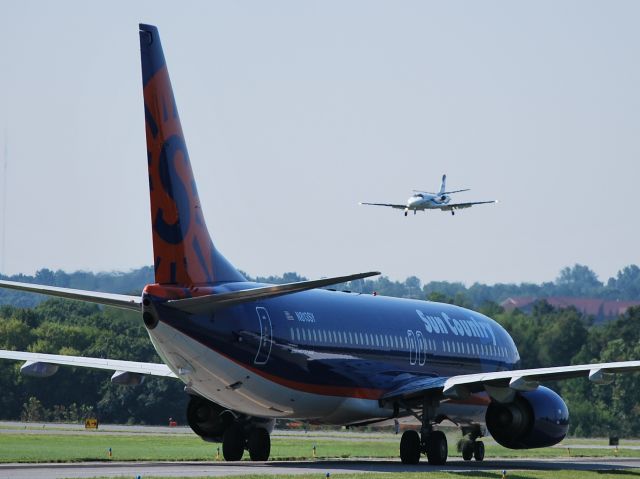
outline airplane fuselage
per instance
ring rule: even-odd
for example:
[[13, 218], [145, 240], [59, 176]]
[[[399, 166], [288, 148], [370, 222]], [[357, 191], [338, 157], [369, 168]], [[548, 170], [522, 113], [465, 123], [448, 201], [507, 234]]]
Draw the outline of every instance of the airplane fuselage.
[[451, 197], [448, 195], [434, 195], [423, 193], [419, 193], [414, 195], [407, 200], [407, 210], [415, 210], [436, 209], [446, 205], [451, 201]]
[[[379, 402], [385, 392], [419, 377], [439, 377], [514, 369], [520, 360], [513, 339], [498, 323], [479, 313], [448, 304], [324, 290], [313, 290], [222, 309], [209, 314], [191, 315], [166, 306], [163, 300], [145, 293], [156, 311], [159, 322], [149, 333], [158, 353], [191, 391], [229, 408], [251, 416], [298, 418], [320, 423], [345, 424], [376, 418], [391, 418], [395, 411]], [[483, 419], [485, 404], [475, 398], [466, 404], [450, 403], [447, 416]], [[217, 293], [263, 286], [255, 283], [230, 283], [213, 288]]]

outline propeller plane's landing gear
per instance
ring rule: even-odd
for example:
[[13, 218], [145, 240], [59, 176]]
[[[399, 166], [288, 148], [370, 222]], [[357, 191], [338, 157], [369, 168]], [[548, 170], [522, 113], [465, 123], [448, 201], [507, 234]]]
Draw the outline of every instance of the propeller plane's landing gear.
[[452, 216], [455, 216], [455, 212], [452, 208], [451, 212]]
[[408, 215], [408, 210], [405, 209], [404, 214], [405, 217], [409, 216]]
[[422, 422], [422, 426], [420, 434], [414, 430], [405, 431], [402, 436], [400, 446], [400, 453], [401, 461], [406, 464], [416, 464], [419, 462], [421, 453], [426, 454], [429, 464], [434, 465], [441, 465], [445, 464], [448, 456], [448, 448], [446, 436], [442, 431], [433, 430], [433, 425], [435, 417], [435, 411], [438, 401], [426, 398], [423, 407], [423, 413], [421, 417], [415, 416]]

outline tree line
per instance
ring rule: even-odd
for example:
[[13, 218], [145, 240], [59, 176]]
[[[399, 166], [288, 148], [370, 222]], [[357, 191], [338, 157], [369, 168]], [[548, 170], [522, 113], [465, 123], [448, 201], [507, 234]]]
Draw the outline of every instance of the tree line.
[[[392, 280], [385, 276], [351, 282], [334, 287], [365, 293], [376, 293], [389, 296], [420, 299], [432, 297], [437, 298], [447, 298], [471, 307], [478, 307], [489, 302], [500, 303], [510, 297], [526, 296], [539, 298], [556, 296], [587, 297], [608, 300], [640, 300], [640, 267], [634, 264], [624, 267], [606, 281], [600, 281], [595, 273], [588, 266], [576, 264], [562, 269], [555, 280], [539, 284], [529, 283], [500, 283], [489, 285], [477, 282], [469, 286], [460, 282], [432, 281], [424, 283], [416, 276], [410, 276], [403, 281]], [[41, 269], [34, 275], [22, 275], [6, 276], [0, 275], [0, 279], [62, 287], [126, 294], [139, 294], [145, 285], [154, 282], [153, 267], [147, 266], [127, 272], [95, 273], [82, 271], [71, 273]], [[45, 300], [47, 296], [17, 292], [10, 290], [0, 290], [0, 304], [9, 304], [14, 306], [31, 307]], [[264, 283], [285, 283], [309, 279], [294, 272], [287, 272], [280, 276], [256, 277], [243, 273], [249, 280]]]

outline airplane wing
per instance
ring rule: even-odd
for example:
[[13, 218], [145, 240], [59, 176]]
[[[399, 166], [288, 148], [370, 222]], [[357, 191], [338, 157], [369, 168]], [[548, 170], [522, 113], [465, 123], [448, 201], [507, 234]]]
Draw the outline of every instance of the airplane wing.
[[126, 372], [143, 375], [178, 378], [165, 364], [140, 362], [119, 360], [50, 354], [15, 351], [0, 350], [0, 359], [8, 359], [13, 360], [26, 361], [26, 365], [30, 365], [35, 363], [71, 366]]
[[463, 399], [471, 393], [485, 391], [497, 400], [506, 400], [517, 391], [527, 391], [535, 389], [542, 382], [562, 380], [573, 378], [584, 377], [597, 384], [605, 384], [611, 380], [613, 374], [640, 371], [640, 361], [626, 361], [622, 362], [601, 363], [530, 369], [480, 373], [447, 377], [428, 377], [418, 378], [403, 384], [385, 394], [381, 400], [410, 399], [424, 396], [429, 393], [439, 393], [446, 397], [457, 399]]
[[97, 292], [57, 287], [0, 280], [0, 288], [5, 288], [29, 292], [38, 293], [70, 299], [86, 301], [130, 310], [141, 311], [141, 298], [136, 296]]
[[462, 209], [471, 207], [475, 205], [484, 204], [497, 203], [497, 200], [485, 201], [473, 202], [461, 203], [449, 204], [438, 207], [444, 211], [449, 211], [457, 209]]
[[406, 209], [407, 207], [408, 206], [399, 204], [379, 203], [375, 203], [361, 202], [358, 204], [363, 205], [382, 206], [389, 207], [397, 209]]

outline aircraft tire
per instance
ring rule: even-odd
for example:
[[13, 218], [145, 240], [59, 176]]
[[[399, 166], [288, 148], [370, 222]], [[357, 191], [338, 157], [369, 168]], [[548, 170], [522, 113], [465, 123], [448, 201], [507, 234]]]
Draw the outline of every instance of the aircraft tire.
[[464, 440], [462, 444], [462, 456], [464, 461], [469, 461], [473, 458], [475, 450], [475, 446], [474, 448], [475, 443], [473, 441], [469, 440]]
[[242, 426], [236, 423], [234, 423], [226, 429], [223, 436], [223, 456], [226, 461], [237, 461], [241, 460], [244, 453], [245, 445], [245, 441], [244, 432]]
[[427, 456], [429, 464], [434, 465], [444, 465], [446, 462], [448, 454], [448, 448], [446, 436], [442, 431], [432, 431], [428, 438], [427, 445]]
[[484, 444], [482, 441], [475, 441], [474, 444], [473, 451], [473, 455], [476, 461], [483, 461], [485, 455], [485, 451]]
[[267, 461], [270, 454], [270, 436], [267, 430], [263, 428], [255, 428], [249, 433], [248, 444], [248, 448], [251, 460], [254, 461]]
[[418, 464], [420, 459], [420, 437], [417, 431], [413, 430], [407, 430], [402, 435], [400, 443], [400, 457], [403, 464]]

